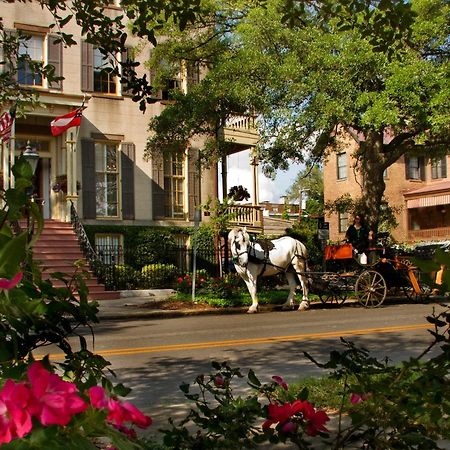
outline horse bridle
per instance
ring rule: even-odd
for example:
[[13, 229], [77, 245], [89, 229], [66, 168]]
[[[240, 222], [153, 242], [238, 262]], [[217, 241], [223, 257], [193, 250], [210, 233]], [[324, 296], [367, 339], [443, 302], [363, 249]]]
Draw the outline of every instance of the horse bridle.
[[[236, 241], [236, 235], [233, 240], [233, 243], [236, 251], [236, 255], [234, 256], [233, 257], [233, 261], [236, 260], [235, 262], [239, 265], [241, 265], [241, 264], [239, 261], [240, 256], [244, 254], [248, 254], [249, 253], [248, 246], [247, 249], [245, 251], [239, 252], [240, 248], [240, 244]], [[245, 241], [245, 237], [243, 236], [244, 241]], [[243, 265], [241, 266], [245, 267], [245, 265]]]

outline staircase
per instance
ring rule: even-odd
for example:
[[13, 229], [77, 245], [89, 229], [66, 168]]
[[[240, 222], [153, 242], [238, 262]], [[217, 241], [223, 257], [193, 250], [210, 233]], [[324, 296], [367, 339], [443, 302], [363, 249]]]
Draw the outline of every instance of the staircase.
[[54, 286], [61, 287], [63, 283], [50, 277], [50, 273], [55, 272], [62, 272], [66, 274], [68, 279], [75, 271], [74, 262], [78, 260], [85, 260], [84, 269], [90, 273], [90, 277], [85, 281], [89, 291], [89, 298], [95, 300], [100, 300], [115, 299], [119, 298], [119, 292], [115, 291], [106, 291], [104, 286], [98, 283], [82, 253], [76, 236], [70, 223], [61, 222], [54, 220], [45, 220], [43, 231], [38, 241], [33, 248], [34, 259], [40, 262], [41, 266], [43, 279], [50, 278]]

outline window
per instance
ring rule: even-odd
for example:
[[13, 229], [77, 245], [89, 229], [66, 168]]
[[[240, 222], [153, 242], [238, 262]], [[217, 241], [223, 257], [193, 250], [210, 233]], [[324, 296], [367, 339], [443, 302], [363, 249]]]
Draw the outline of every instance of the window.
[[123, 236], [119, 234], [95, 234], [95, 250], [97, 254], [103, 263], [108, 264], [123, 264]]
[[101, 143], [95, 142], [95, 160], [96, 182], [96, 213], [97, 217], [119, 217], [118, 194], [119, 171], [118, 148], [117, 144], [105, 143]]
[[20, 40], [18, 54], [19, 54], [18, 69], [18, 83], [23, 85], [36, 86], [43, 86], [43, 79], [42, 74], [35, 71], [32, 64], [37, 64], [44, 65], [44, 36], [38, 35], [31, 35], [27, 40]]
[[184, 154], [181, 152], [177, 152], [170, 155], [164, 155], [164, 176], [165, 206], [165, 216], [173, 218], [184, 218]]
[[424, 180], [424, 157], [410, 157], [405, 159], [406, 167], [406, 178], [412, 180]]
[[346, 179], [347, 177], [347, 154], [345, 153], [341, 153], [337, 155], [337, 179], [339, 180]]
[[447, 176], [447, 160], [446, 155], [445, 157], [433, 159], [431, 162], [431, 179], [446, 178]]
[[347, 231], [348, 225], [348, 213], [339, 213], [338, 216], [338, 225], [339, 233], [344, 233]]
[[116, 77], [112, 73], [113, 69], [113, 65], [111, 60], [103, 55], [98, 48], [93, 48], [93, 55], [94, 73], [93, 71], [94, 91], [96, 92], [110, 94], [116, 94], [117, 90], [117, 81]]

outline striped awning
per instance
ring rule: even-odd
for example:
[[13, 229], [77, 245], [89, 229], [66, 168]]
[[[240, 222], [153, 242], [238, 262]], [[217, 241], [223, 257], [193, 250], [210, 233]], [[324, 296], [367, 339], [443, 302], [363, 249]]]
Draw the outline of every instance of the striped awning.
[[408, 209], [425, 207], [429, 207], [441, 205], [450, 205], [450, 193], [448, 194], [434, 195], [430, 196], [426, 196], [418, 198], [407, 199], [406, 202]]

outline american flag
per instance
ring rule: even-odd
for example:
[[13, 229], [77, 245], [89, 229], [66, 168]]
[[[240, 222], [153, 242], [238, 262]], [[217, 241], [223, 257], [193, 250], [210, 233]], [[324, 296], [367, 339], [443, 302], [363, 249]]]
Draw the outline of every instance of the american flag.
[[0, 119], [0, 138], [4, 141], [2, 142], [7, 142], [10, 138], [13, 122], [14, 124], [15, 114], [15, 108], [12, 108], [11, 110], [4, 113], [3, 114]]

